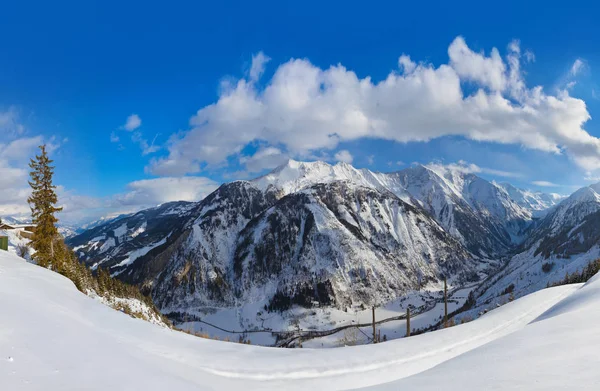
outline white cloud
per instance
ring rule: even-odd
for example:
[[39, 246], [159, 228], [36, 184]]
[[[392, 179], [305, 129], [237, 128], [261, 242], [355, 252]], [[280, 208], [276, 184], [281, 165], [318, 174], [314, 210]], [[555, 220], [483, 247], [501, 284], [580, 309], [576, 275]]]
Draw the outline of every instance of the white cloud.
[[24, 133], [25, 129], [24, 125], [20, 122], [19, 113], [15, 106], [11, 106], [5, 110], [0, 110], [0, 134], [3, 134], [5, 136], [15, 137], [20, 136]]
[[351, 164], [353, 160], [353, 157], [351, 153], [347, 150], [339, 150], [334, 156], [335, 160], [338, 161], [346, 163]]
[[128, 184], [129, 191], [123, 194], [115, 196], [111, 202], [111, 206], [127, 206], [146, 207], [173, 201], [199, 201], [218, 187], [217, 183], [209, 178], [201, 177], [164, 177], [162, 178], [150, 179], [135, 181]]
[[133, 142], [138, 144], [142, 150], [142, 155], [150, 154], [158, 151], [161, 148], [155, 144], [155, 142], [158, 135], [157, 134], [149, 145], [147, 138], [146, 140], [141, 133], [137, 131], [132, 133], [131, 139]]
[[128, 131], [132, 131], [140, 127], [142, 122], [140, 117], [136, 114], [131, 114], [127, 119], [125, 123], [121, 128], [126, 130]]
[[[266, 169], [272, 169], [286, 162], [290, 158], [279, 149], [274, 147], [265, 147], [259, 149], [251, 156], [242, 155], [239, 160], [240, 164], [245, 165], [247, 172], [252, 173], [260, 172]], [[236, 175], [246, 177], [249, 175], [244, 175], [241, 171]]]
[[535, 55], [532, 51], [528, 50], [527, 49], [524, 53], [525, 58], [527, 62], [535, 62]]
[[548, 181], [532, 181], [534, 182], [530, 182], [534, 185], [542, 187], [558, 187], [562, 186]]
[[[493, 48], [489, 58], [483, 53], [473, 52], [467, 45], [465, 41], [462, 37], [457, 37], [452, 43], [448, 49], [448, 53], [450, 58], [450, 64], [460, 78], [466, 80], [474, 82], [495, 91], [503, 91], [507, 86], [506, 66], [497, 49]], [[513, 52], [518, 47], [518, 42], [514, 41], [509, 45]]]
[[489, 168], [485, 167], [481, 167], [475, 164], [461, 160], [455, 163], [445, 164], [437, 163], [433, 162], [426, 165], [428, 167], [438, 171], [443, 171], [448, 170], [461, 172], [465, 174], [478, 174], [482, 173], [491, 175], [496, 176], [512, 178], [518, 178], [523, 176], [521, 174], [512, 172]]
[[416, 65], [410, 58], [410, 56], [404, 54], [400, 56], [398, 61], [399, 67], [404, 73], [410, 73], [414, 71], [416, 67]]
[[600, 182], [600, 176], [591, 172], [586, 172], [584, 179], [586, 181], [596, 182]]
[[522, 174], [508, 171], [494, 169], [482, 167], [481, 172], [496, 176], [504, 177], [509, 178], [520, 178], [524, 176]]
[[[571, 97], [565, 89], [554, 95], [549, 95], [540, 87], [526, 88], [520, 65], [520, 54], [515, 40], [510, 46], [505, 62], [494, 48], [489, 57], [471, 50], [459, 36], [449, 47], [450, 63], [438, 66], [411, 62], [407, 55], [400, 61], [402, 68], [389, 74], [384, 80], [377, 82], [368, 77], [361, 79], [340, 64], [323, 70], [304, 59], [293, 59], [279, 66], [270, 81], [260, 90], [251, 80], [241, 79], [222, 91], [217, 102], [201, 109], [190, 120], [191, 130], [171, 136], [168, 156], [152, 161], [147, 171], [162, 175], [178, 175], [201, 172], [201, 167], [217, 166], [239, 153], [250, 143], [261, 142], [277, 147], [285, 154], [296, 157], [336, 148], [339, 143], [368, 137], [400, 142], [425, 141], [448, 135], [462, 136], [472, 140], [521, 145], [528, 148], [559, 154], [566, 152], [577, 164], [589, 170], [600, 168], [600, 140], [587, 132], [583, 126], [590, 116], [583, 100]], [[470, 95], [461, 87], [467, 81], [477, 86]]]
[[270, 58], [261, 51], [255, 55], [253, 55], [252, 60], [251, 67], [249, 73], [249, 77], [250, 81], [254, 82], [258, 81], [264, 72], [266, 64], [270, 61]]
[[574, 62], [571, 67], [569, 72], [572, 77], [577, 76], [580, 72], [584, 70], [586, 66], [584, 61], [583, 60], [578, 58]]
[[218, 187], [218, 183], [208, 178], [202, 177], [165, 177], [161, 178], [134, 181], [128, 184], [126, 192], [109, 197], [102, 198], [79, 195], [58, 186], [57, 191], [59, 203], [64, 209], [57, 216], [62, 223], [75, 224], [86, 222], [107, 216], [114, 216], [127, 213], [131, 213], [173, 201], [199, 201]]
[[29, 170], [28, 165], [29, 159], [39, 152], [38, 147], [46, 142], [48, 151], [51, 155], [61, 144], [55, 141], [54, 137], [47, 140], [40, 136], [17, 138], [0, 145], [0, 182], [0, 216], [4, 215], [8, 215], [16, 217], [26, 217], [30, 215], [30, 211], [27, 199], [30, 193], [30, 189], [28, 184], [29, 174]]
[[[141, 131], [135, 131], [140, 127], [142, 123], [141, 118], [136, 114], [131, 114], [127, 119], [125, 124], [119, 128], [133, 133], [131, 135], [131, 141], [136, 144], [138, 144], [142, 151], [143, 156], [154, 153], [160, 150], [160, 146], [154, 144], [159, 134], [155, 135], [154, 139], [150, 142], [144, 137]], [[120, 142], [120, 138], [117, 133], [113, 131], [110, 136], [110, 140], [112, 143], [116, 143]], [[123, 150], [124, 148], [122, 144], [118, 145], [119, 150]]]

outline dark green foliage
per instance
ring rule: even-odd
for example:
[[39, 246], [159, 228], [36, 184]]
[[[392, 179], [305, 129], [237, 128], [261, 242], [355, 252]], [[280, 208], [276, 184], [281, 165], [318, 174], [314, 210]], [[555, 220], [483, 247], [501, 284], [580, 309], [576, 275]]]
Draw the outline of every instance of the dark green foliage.
[[505, 295], [508, 294], [513, 293], [515, 288], [514, 284], [511, 283], [511, 284], [504, 289], [501, 293], [501, 295]]
[[37, 264], [43, 267], [51, 267], [55, 269], [62, 267], [56, 263], [59, 259], [54, 259], [55, 263], [52, 263], [55, 253], [55, 242], [59, 236], [55, 224], [59, 220], [55, 217], [55, 213], [63, 209], [55, 206], [58, 200], [52, 180], [54, 172], [54, 167], [50, 165], [53, 161], [48, 158], [45, 145], [40, 146], [41, 154], [30, 160], [30, 165], [31, 170], [30, 175], [31, 179], [29, 183], [32, 189], [32, 193], [28, 199], [28, 203], [30, 204], [33, 222], [37, 226], [32, 238], [31, 245], [36, 251], [33, 257]]
[[551, 285], [552, 286], [558, 286], [568, 284], [582, 283], [586, 282], [596, 274], [600, 271], [600, 259], [592, 261], [580, 272], [576, 272], [570, 275], [569, 275], [568, 271], [563, 279]]
[[281, 291], [277, 291], [265, 309], [271, 312], [276, 311], [284, 311], [289, 309], [293, 305], [298, 305], [305, 308], [310, 308], [313, 306], [313, 302], [317, 302], [321, 305], [332, 305], [333, 290], [330, 282], [328, 281], [312, 284], [299, 284], [296, 288], [294, 292]]
[[545, 262], [547, 263], [543, 263], [542, 267], [542, 271], [545, 273], [549, 273], [553, 268], [555, 264], [554, 262]]

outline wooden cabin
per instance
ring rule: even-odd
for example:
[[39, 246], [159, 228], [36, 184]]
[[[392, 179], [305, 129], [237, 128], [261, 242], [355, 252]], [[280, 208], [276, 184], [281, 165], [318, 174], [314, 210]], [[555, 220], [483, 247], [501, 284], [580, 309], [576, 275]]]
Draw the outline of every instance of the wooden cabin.
[[35, 225], [29, 224], [14, 224], [0, 223], [0, 231], [17, 231], [20, 236], [24, 238], [31, 239], [35, 230]]

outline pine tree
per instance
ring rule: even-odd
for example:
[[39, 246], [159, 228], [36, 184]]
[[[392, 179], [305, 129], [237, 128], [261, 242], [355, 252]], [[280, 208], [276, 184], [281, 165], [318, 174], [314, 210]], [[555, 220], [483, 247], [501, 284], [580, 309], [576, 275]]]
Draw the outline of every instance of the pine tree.
[[55, 269], [60, 268], [60, 262], [52, 262], [55, 258], [55, 253], [54, 244], [58, 236], [58, 232], [55, 223], [59, 220], [55, 217], [55, 213], [63, 209], [55, 206], [58, 201], [53, 182], [54, 167], [50, 165], [53, 161], [48, 156], [46, 150], [46, 145], [40, 146], [41, 154], [32, 159], [29, 165], [31, 169], [29, 183], [32, 189], [31, 195], [28, 199], [32, 214], [33, 222], [36, 226], [31, 242], [32, 247], [37, 251], [33, 256], [37, 264], [46, 268], [51, 266]]

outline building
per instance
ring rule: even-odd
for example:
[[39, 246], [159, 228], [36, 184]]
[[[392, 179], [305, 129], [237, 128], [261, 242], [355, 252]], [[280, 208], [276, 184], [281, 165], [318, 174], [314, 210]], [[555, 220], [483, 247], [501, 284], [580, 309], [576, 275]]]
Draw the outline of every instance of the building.
[[31, 239], [35, 230], [35, 226], [31, 224], [14, 224], [0, 223], [0, 231], [16, 231], [20, 236], [24, 238]]

